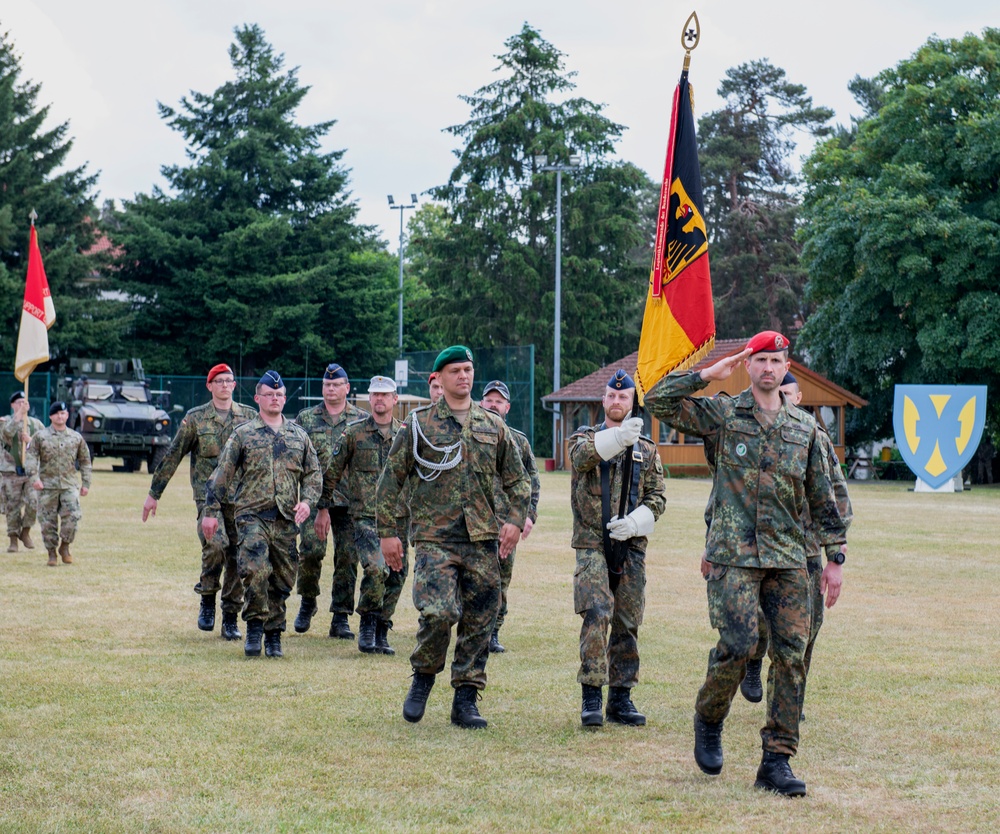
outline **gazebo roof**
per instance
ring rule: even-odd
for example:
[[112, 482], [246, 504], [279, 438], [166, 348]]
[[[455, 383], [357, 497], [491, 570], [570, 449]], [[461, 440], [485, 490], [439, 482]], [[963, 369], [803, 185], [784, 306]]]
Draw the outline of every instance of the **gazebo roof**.
[[[555, 391], [542, 397], [543, 401], [550, 403], [575, 402], [601, 402], [608, 382], [618, 368], [622, 368], [634, 376], [637, 366], [638, 350], [619, 360], [608, 364], [590, 374]], [[840, 394], [848, 404], [857, 407], [867, 406], [867, 401], [842, 388], [823, 376], [792, 359], [792, 370], [796, 377], [803, 376], [811, 378], [815, 382]], [[720, 359], [742, 351], [746, 345], [747, 339], [717, 339], [713, 348], [692, 370], [709, 367]]]

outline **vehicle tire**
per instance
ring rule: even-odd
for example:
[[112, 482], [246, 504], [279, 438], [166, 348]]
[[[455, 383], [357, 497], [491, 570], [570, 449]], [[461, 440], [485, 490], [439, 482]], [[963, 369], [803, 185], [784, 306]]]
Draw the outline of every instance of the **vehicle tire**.
[[153, 473], [159, 464], [167, 454], [167, 446], [156, 446], [149, 454], [147, 458], [147, 470], [149, 474]]
[[123, 458], [124, 467], [124, 471], [129, 472], [137, 472], [141, 471], [142, 457], [132, 455], [134, 456], [127, 456]]

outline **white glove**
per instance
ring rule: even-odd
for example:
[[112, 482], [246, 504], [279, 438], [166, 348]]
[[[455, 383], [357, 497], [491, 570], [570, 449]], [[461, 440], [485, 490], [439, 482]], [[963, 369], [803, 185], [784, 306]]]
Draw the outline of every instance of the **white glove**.
[[640, 435], [643, 427], [643, 420], [639, 417], [625, 419], [620, 426], [605, 429], [595, 433], [595, 448], [602, 459], [609, 460], [636, 442]]
[[646, 505], [641, 505], [623, 518], [613, 517], [607, 526], [611, 539], [618, 541], [626, 541], [632, 538], [649, 536], [653, 532], [655, 520], [652, 512]]

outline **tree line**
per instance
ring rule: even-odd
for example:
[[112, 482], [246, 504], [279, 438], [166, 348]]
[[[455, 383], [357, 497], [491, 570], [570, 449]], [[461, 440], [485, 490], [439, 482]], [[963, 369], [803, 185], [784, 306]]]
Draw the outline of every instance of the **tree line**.
[[[765, 58], [729, 69], [717, 88], [724, 106], [699, 118], [698, 133], [719, 336], [736, 339], [770, 327], [792, 336], [798, 357], [872, 404], [847, 418], [849, 444], [891, 435], [892, 386], [900, 383], [997, 383], [1000, 346], [1000, 29], [955, 40], [931, 39], [910, 58], [870, 79], [855, 77], [848, 86], [864, 113], [845, 127]], [[175, 105], [157, 104], [162, 121], [185, 139], [187, 163], [160, 168], [166, 184], [118, 205], [96, 206], [97, 175], [63, 166], [72, 144], [68, 122], [48, 129], [39, 85], [23, 80], [12, 36], [0, 33], [0, 314], [6, 321], [0, 356], [12, 366], [27, 257], [26, 217], [34, 207], [47, 274], [61, 317], [51, 336], [54, 366], [73, 354], [136, 355], [155, 373], [197, 374], [214, 358], [241, 359], [244, 370], [276, 366], [289, 375], [303, 374], [306, 361], [338, 360], [359, 377], [384, 371], [395, 354], [397, 260], [373, 228], [359, 223], [343, 151], [321, 150], [336, 121], [300, 125], [295, 112], [309, 91], [256, 25], [243, 25], [229, 48], [233, 78], [210, 93], [192, 92]], [[615, 152], [625, 127], [606, 117], [606, 107], [579, 96], [564, 54], [527, 23], [506, 41], [492, 82], [459, 98], [470, 108], [467, 122], [446, 128], [457, 144], [454, 169], [409, 220], [404, 350], [431, 349], [457, 340], [475, 346], [536, 345], [536, 394], [550, 391], [553, 351], [555, 174], [537, 161], [579, 164], [563, 174], [563, 384], [636, 349], [650, 264], [659, 184]], [[792, 157], [802, 135], [817, 141], [799, 172]], [[546, 448], [551, 425], [539, 408], [536, 439]], [[1000, 431], [1000, 401], [990, 403], [990, 428]]]

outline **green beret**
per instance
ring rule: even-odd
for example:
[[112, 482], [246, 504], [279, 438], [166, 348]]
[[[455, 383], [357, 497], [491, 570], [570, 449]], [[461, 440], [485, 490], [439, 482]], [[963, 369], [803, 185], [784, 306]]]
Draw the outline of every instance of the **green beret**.
[[470, 349], [462, 345], [453, 345], [441, 351], [435, 361], [432, 370], [434, 372], [438, 372], [446, 365], [458, 362], [473, 362], [473, 355]]

